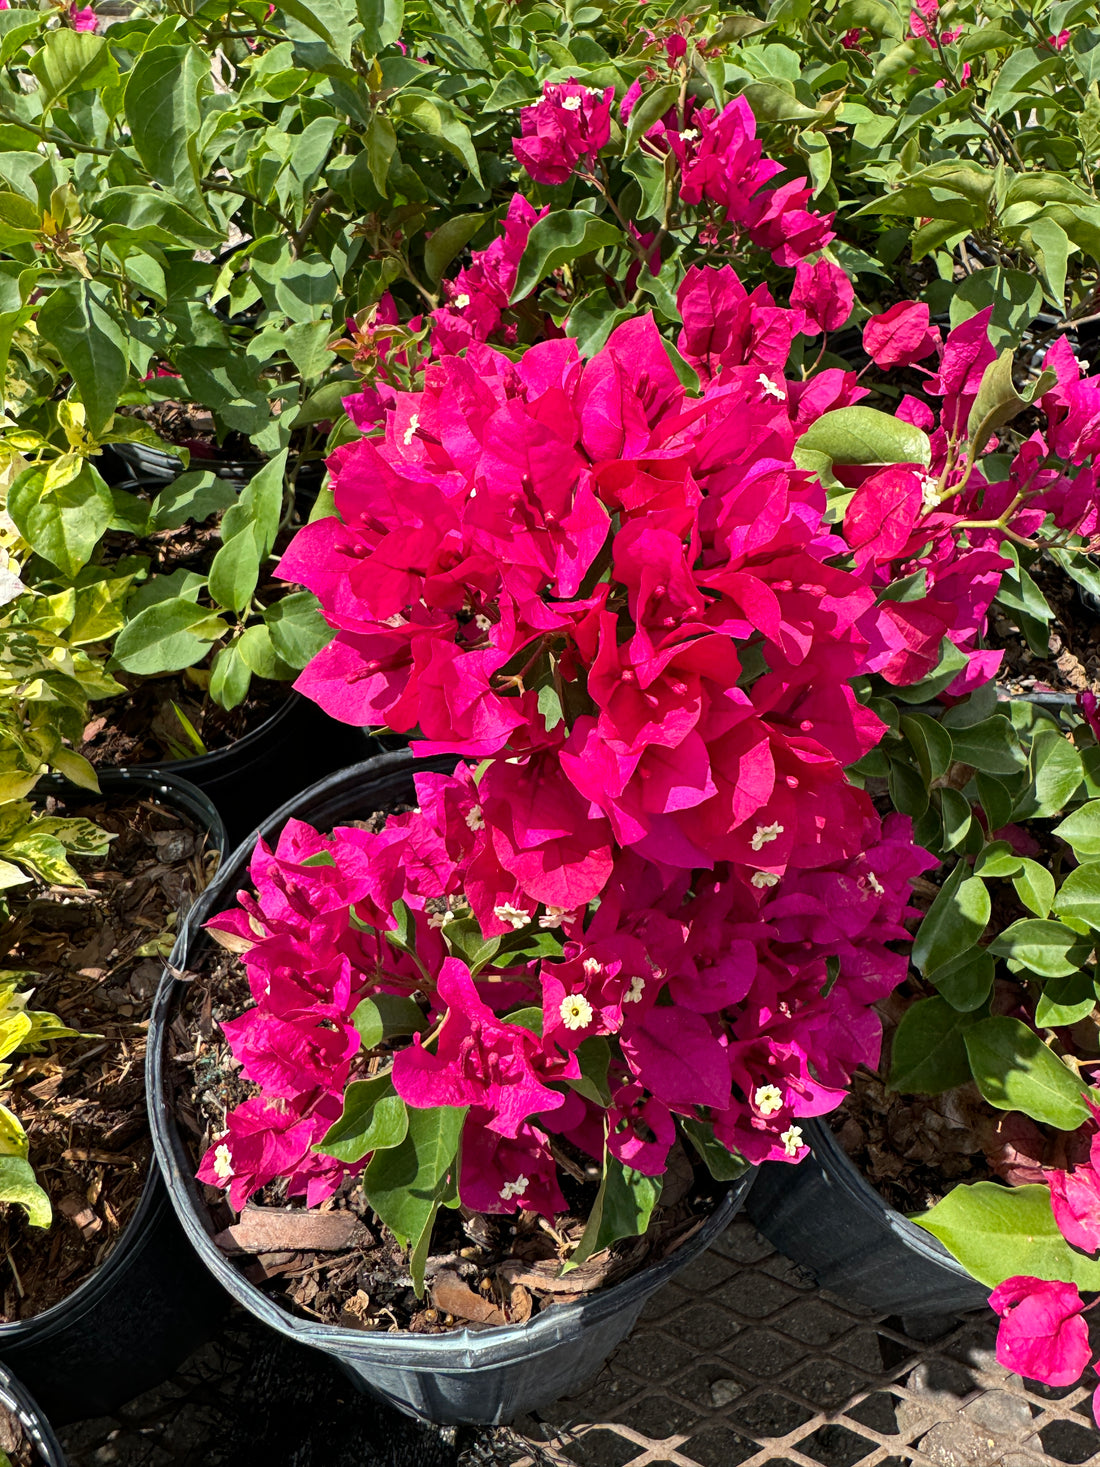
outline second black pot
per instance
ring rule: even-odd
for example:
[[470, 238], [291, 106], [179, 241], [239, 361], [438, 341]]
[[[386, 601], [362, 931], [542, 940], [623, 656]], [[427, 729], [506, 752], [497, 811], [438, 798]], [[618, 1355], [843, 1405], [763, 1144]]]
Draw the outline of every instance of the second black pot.
[[26, 1437], [33, 1445], [36, 1467], [66, 1467], [66, 1460], [62, 1449], [48, 1421], [26, 1389], [11, 1371], [0, 1365], [0, 1405], [16, 1416]]
[[[63, 1300], [33, 1318], [0, 1325], [0, 1357], [18, 1376], [57, 1425], [112, 1412], [121, 1404], [164, 1380], [183, 1358], [207, 1338], [226, 1309], [226, 1298], [196, 1257], [176, 1219], [154, 1157], [137, 1210], [103, 1264]], [[100, 777], [103, 795], [124, 798], [136, 793], [186, 813], [207, 831], [212, 847], [225, 854], [225, 832], [215, 810], [200, 792], [170, 776], [134, 770], [104, 771]], [[66, 796], [89, 803], [100, 797], [67, 785]], [[37, 791], [62, 793], [58, 781], [41, 781]]]
[[225, 823], [231, 849], [244, 840], [271, 812], [315, 782], [374, 753], [378, 747], [370, 731], [335, 721], [312, 702], [293, 691], [268, 719], [228, 747], [199, 756], [138, 767], [162, 771], [193, 784], [209, 796]]
[[[752, 1184], [754, 1172], [737, 1182], [696, 1231], [671, 1254], [617, 1284], [572, 1303], [551, 1307], [526, 1324], [426, 1337], [406, 1332], [372, 1334], [294, 1316], [244, 1278], [212, 1241], [210, 1216], [194, 1174], [194, 1161], [170, 1111], [166, 1090], [166, 1038], [182, 988], [169, 972], [160, 986], [150, 1024], [147, 1083], [154, 1142], [179, 1218], [199, 1256], [228, 1292], [254, 1315], [284, 1335], [332, 1355], [359, 1388], [373, 1393], [407, 1413], [441, 1425], [502, 1423], [572, 1392], [596, 1372], [614, 1347], [626, 1337], [649, 1297], [715, 1240], [741, 1206]], [[322, 830], [414, 799], [414, 770], [449, 770], [456, 761], [448, 756], [417, 760], [409, 749], [377, 757], [321, 783], [268, 818], [261, 832], [272, 841], [289, 818], [305, 820]], [[252, 841], [235, 851], [193, 911], [169, 962], [176, 972], [193, 963], [204, 937], [201, 924], [246, 883]]]
[[813, 1153], [797, 1165], [765, 1163], [745, 1209], [755, 1226], [780, 1252], [812, 1274], [819, 1286], [881, 1313], [917, 1317], [958, 1315], [985, 1306], [990, 1291], [971, 1277], [935, 1237], [892, 1208], [859, 1173], [824, 1122], [810, 1119], [802, 1123]]

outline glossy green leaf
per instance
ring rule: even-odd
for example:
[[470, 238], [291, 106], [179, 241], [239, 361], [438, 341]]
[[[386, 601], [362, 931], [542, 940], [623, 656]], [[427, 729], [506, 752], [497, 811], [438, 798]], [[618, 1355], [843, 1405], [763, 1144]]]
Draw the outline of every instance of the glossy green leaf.
[[915, 753], [920, 771], [926, 785], [946, 773], [952, 762], [953, 752], [952, 734], [937, 720], [922, 714], [901, 716], [900, 727]]
[[201, 219], [206, 218], [206, 206], [200, 182], [197, 142], [201, 116], [198, 90], [209, 74], [209, 58], [195, 45], [166, 45], [147, 50], [138, 56], [127, 75], [123, 106], [132, 144], [152, 177], [174, 194], [187, 209]]
[[76, 475], [66, 483], [47, 488], [47, 469], [36, 466], [24, 471], [13, 484], [8, 496], [8, 512], [22, 535], [34, 550], [70, 578], [75, 577], [90, 559], [113, 517], [113, 500], [110, 490], [89, 461], [83, 460]]
[[378, 993], [360, 1002], [352, 1013], [352, 1023], [359, 1033], [365, 1050], [372, 1050], [384, 1042], [398, 1035], [410, 1035], [421, 1032], [425, 1026], [425, 1016], [419, 1005], [410, 997], [384, 993]]
[[114, 646], [113, 663], [126, 671], [143, 675], [179, 671], [200, 661], [212, 645], [227, 629], [226, 624], [209, 610], [188, 599], [182, 597], [156, 603], [139, 612], [120, 632]]
[[990, 919], [991, 905], [988, 891], [980, 878], [969, 876], [966, 861], [960, 861], [944, 882], [932, 906], [924, 916], [917, 931], [913, 948], [913, 962], [927, 976], [931, 976], [945, 963], [976, 944]]
[[38, 335], [55, 346], [74, 381], [86, 410], [88, 427], [93, 434], [103, 432], [114, 413], [126, 381], [128, 370], [128, 351], [126, 335], [108, 305], [113, 303], [111, 292], [98, 282], [82, 279], [62, 284], [48, 295], [37, 315]]
[[641, 1235], [645, 1232], [661, 1191], [662, 1183], [660, 1177], [650, 1177], [624, 1166], [608, 1152], [605, 1158], [604, 1176], [582, 1237], [562, 1270], [564, 1274], [621, 1238]]
[[1059, 836], [1069, 844], [1078, 858], [1100, 857], [1100, 799], [1089, 802], [1067, 816], [1054, 830], [1054, 834]]
[[698, 1120], [680, 1118], [680, 1128], [704, 1162], [714, 1180], [721, 1182], [735, 1181], [746, 1173], [748, 1165], [742, 1157], [729, 1151], [714, 1135], [712, 1126]]
[[345, 1090], [343, 1112], [312, 1150], [351, 1164], [357, 1162], [369, 1153], [394, 1149], [405, 1140], [409, 1127], [409, 1114], [405, 1103], [394, 1091], [389, 1073], [364, 1080], [352, 1081]]
[[1088, 955], [1088, 944], [1082, 942], [1080, 935], [1057, 920], [1023, 919], [1015, 922], [998, 934], [989, 947], [990, 952], [1008, 959], [1016, 972], [1021, 969], [1046, 977], [1064, 976], [1076, 970]]
[[1021, 1020], [999, 1015], [984, 1019], [966, 1031], [964, 1038], [974, 1077], [984, 1099], [999, 1110], [1019, 1110], [1037, 1121], [1067, 1131], [1075, 1129], [1089, 1117], [1084, 1087], [1080, 1079]]
[[1100, 1262], [1070, 1247], [1059, 1232], [1052, 1212], [1049, 1188], [1038, 1183], [1010, 1188], [990, 1181], [954, 1187], [938, 1205], [913, 1220], [933, 1234], [976, 1279], [991, 1288], [1016, 1275], [1071, 1282], [1088, 1292], [1100, 1291]]
[[980, 1020], [976, 1014], [956, 1010], [941, 996], [918, 1001], [906, 1010], [894, 1034], [887, 1088], [902, 1093], [937, 1094], [965, 1083], [972, 1077], [964, 1036]]
[[238, 707], [247, 697], [251, 682], [252, 672], [240, 655], [237, 645], [232, 643], [218, 650], [212, 663], [209, 690], [211, 698], [220, 706], [228, 710]]
[[1100, 931], [1100, 861], [1091, 861], [1083, 864], [1069, 873], [1063, 882], [1053, 903], [1053, 911], [1057, 916], [1077, 918], [1091, 928]]
[[556, 269], [598, 249], [621, 242], [622, 232], [613, 224], [586, 211], [565, 209], [551, 212], [532, 227], [519, 267], [510, 303], [514, 304], [522, 300], [544, 279]]
[[467, 1108], [442, 1106], [429, 1109], [408, 1108], [408, 1132], [400, 1145], [375, 1153], [363, 1176], [363, 1187], [370, 1205], [403, 1246], [418, 1238], [432, 1215], [443, 1183], [455, 1159]]
[[237, 500], [237, 490], [233, 485], [209, 471], [183, 473], [157, 495], [152, 505], [152, 524], [157, 531], [175, 529], [189, 522], [200, 524], [211, 515], [227, 508]]
[[825, 413], [806, 430], [794, 445], [794, 460], [801, 467], [803, 456], [809, 453], [823, 454], [832, 464], [851, 465], [883, 465], [901, 463], [913, 463], [927, 467], [931, 460], [931, 448], [927, 436], [917, 427], [891, 415], [859, 404]]
[[940, 996], [955, 1009], [961, 1012], [971, 1013], [980, 1008], [988, 999], [992, 989], [995, 975], [995, 960], [987, 950], [975, 946], [967, 949], [937, 969], [932, 980]]
[[211, 564], [208, 581], [210, 595], [217, 605], [239, 614], [249, 607], [259, 579], [260, 556], [255, 527], [248, 525], [221, 545]]
[[449, 265], [470, 240], [485, 224], [485, 216], [480, 213], [467, 213], [453, 216], [431, 232], [424, 249], [425, 269], [428, 277], [434, 284], [438, 284]]
[[1071, 1025], [1091, 1014], [1096, 1006], [1097, 996], [1094, 977], [1090, 971], [1080, 970], [1064, 977], [1049, 979], [1045, 984], [1036, 1006], [1035, 1022], [1041, 1028], [1051, 1028]]
[[0, 1202], [20, 1205], [26, 1212], [29, 1225], [39, 1228], [48, 1228], [52, 1221], [52, 1210], [48, 1196], [35, 1179], [33, 1170], [27, 1159], [14, 1155], [0, 1156]]
[[1010, 775], [1026, 767], [1028, 757], [1021, 748], [1019, 738], [1009, 719], [999, 713], [970, 726], [951, 730], [955, 759], [989, 775]]
[[1033, 860], [1026, 858], [1021, 861], [1021, 869], [1013, 878], [1013, 885], [1022, 903], [1040, 918], [1046, 918], [1050, 912], [1056, 889], [1055, 880], [1049, 871]]

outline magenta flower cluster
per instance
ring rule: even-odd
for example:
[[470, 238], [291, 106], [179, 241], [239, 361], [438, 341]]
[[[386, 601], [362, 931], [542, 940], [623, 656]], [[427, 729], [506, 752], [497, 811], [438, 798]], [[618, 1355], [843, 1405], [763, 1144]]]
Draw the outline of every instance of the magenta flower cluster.
[[[352, 1016], [359, 1002], [378, 993], [416, 995], [423, 1011], [422, 1032], [392, 1055], [392, 1086], [410, 1107], [467, 1106], [457, 1185], [462, 1203], [480, 1212], [509, 1212], [522, 1205], [551, 1217], [565, 1209], [550, 1143], [560, 1137], [600, 1163], [606, 1146], [623, 1164], [651, 1176], [663, 1173], [678, 1116], [701, 1122], [728, 1149], [755, 1161], [804, 1155], [800, 1119], [836, 1107], [856, 1063], [875, 1064], [881, 1035], [872, 1004], [902, 981], [906, 959], [886, 945], [904, 937], [910, 879], [931, 862], [912, 842], [907, 818], [873, 821], [861, 853], [812, 871], [794, 871], [782, 882], [757, 882], [747, 869], [722, 868], [701, 879], [669, 872], [620, 850], [596, 910], [567, 913], [542, 904], [521, 913], [501, 890], [480, 788], [465, 765], [454, 776], [418, 775], [418, 811], [392, 817], [380, 833], [341, 827], [327, 837], [296, 821], [286, 826], [274, 853], [261, 841], [250, 868], [255, 891], [209, 925], [244, 958], [255, 1006], [222, 1027], [243, 1074], [261, 1092], [231, 1112], [198, 1172], [203, 1181], [226, 1187], [235, 1208], [278, 1177], [314, 1206], [370, 1158], [349, 1167], [318, 1146], [342, 1108], [345, 1088], [368, 1066]], [[511, 940], [475, 978], [449, 939], [472, 922], [504, 926]], [[399, 901], [411, 920], [408, 948], [387, 942]], [[603, 1099], [593, 1084], [577, 1087], [594, 1043]], [[547, 956], [507, 957], [530, 936]]]

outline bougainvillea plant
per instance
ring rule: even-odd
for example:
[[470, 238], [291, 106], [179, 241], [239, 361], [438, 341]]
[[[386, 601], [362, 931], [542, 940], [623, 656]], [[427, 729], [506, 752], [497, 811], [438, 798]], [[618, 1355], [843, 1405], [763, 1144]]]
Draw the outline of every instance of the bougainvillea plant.
[[648, 1223], [677, 1131], [695, 1147], [719, 1181], [737, 1176], [747, 1160], [804, 1156], [800, 1119], [836, 1107], [853, 1066], [877, 1058], [880, 1027], [870, 1005], [904, 976], [905, 958], [887, 945], [905, 937], [910, 879], [928, 864], [900, 815], [865, 831], [861, 853], [771, 883], [742, 865], [690, 877], [619, 849], [597, 902], [567, 911], [546, 903], [513, 904], [514, 882], [501, 871], [477, 776], [462, 764], [454, 776], [418, 774], [416, 812], [392, 816], [380, 832], [338, 827], [329, 837], [300, 822], [289, 821], [274, 852], [261, 841], [252, 860], [253, 893], [208, 925], [245, 963], [255, 1006], [223, 1025], [231, 1050], [257, 1093], [233, 1111], [202, 1162], [200, 1179], [227, 1189], [235, 1208], [276, 1180], [314, 1206], [356, 1175], [372, 1208], [412, 1253], [419, 1286], [435, 1213], [449, 1199], [482, 1213], [538, 1212], [551, 1221], [567, 1209], [560, 1182], [563, 1142], [592, 1159], [603, 1182], [574, 1262]]

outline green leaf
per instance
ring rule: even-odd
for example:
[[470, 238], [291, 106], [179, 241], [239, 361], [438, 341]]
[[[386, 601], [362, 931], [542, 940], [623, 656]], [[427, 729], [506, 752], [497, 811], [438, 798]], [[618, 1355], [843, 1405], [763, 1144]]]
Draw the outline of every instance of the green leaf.
[[1097, 996], [1094, 978], [1089, 971], [1080, 971], [1066, 976], [1048, 980], [1037, 1002], [1035, 1021], [1040, 1028], [1051, 1028], [1071, 1025], [1091, 1014], [1096, 1006]]
[[990, 920], [991, 904], [987, 889], [980, 878], [969, 876], [966, 861], [959, 861], [944, 882], [933, 904], [922, 920], [916, 934], [912, 954], [915, 965], [930, 978], [939, 968], [962, 952], [975, 945]]
[[986, 774], [995, 775], [1011, 775], [1026, 767], [1027, 757], [1020, 746], [1020, 740], [1009, 719], [1002, 714], [997, 714], [964, 728], [953, 728], [951, 733], [954, 749], [954, 758]]
[[42, 105], [44, 112], [68, 94], [90, 89], [101, 89], [118, 80], [118, 69], [105, 36], [63, 28], [47, 33], [42, 50], [31, 60], [31, 69], [43, 86]]
[[1034, 860], [1023, 858], [1019, 873], [1013, 877], [1013, 885], [1022, 903], [1039, 917], [1044, 918], [1048, 917], [1055, 894], [1056, 885], [1053, 875]]
[[475, 181], [481, 183], [480, 167], [470, 131], [459, 110], [440, 96], [414, 91], [410, 88], [399, 94], [393, 104], [395, 113], [411, 126], [435, 140], [437, 145], [461, 161]]
[[974, 1077], [985, 1100], [998, 1109], [1021, 1111], [1037, 1121], [1068, 1131], [1076, 1129], [1089, 1116], [1083, 1083], [1040, 1039], [1029, 1027], [1017, 1019], [999, 1015], [982, 1020], [967, 1031], [964, 1037]]
[[611, 1092], [608, 1078], [611, 1056], [608, 1040], [601, 1036], [592, 1036], [582, 1041], [575, 1052], [581, 1072], [580, 1076], [567, 1081], [570, 1087], [595, 1104], [605, 1108], [611, 1105]]
[[408, 1108], [408, 1133], [399, 1146], [375, 1153], [363, 1176], [363, 1187], [371, 1207], [403, 1246], [420, 1237], [436, 1206], [439, 1191], [455, 1159], [467, 1108], [442, 1106], [429, 1109]]
[[301, 669], [333, 639], [334, 631], [325, 620], [316, 597], [312, 592], [303, 591], [289, 593], [270, 605], [263, 614], [275, 653], [293, 668]]
[[486, 215], [479, 213], [469, 213], [452, 216], [434, 230], [425, 245], [424, 254], [426, 274], [433, 284], [438, 284], [447, 268], [455, 257], [486, 222]]
[[128, 356], [126, 336], [107, 306], [112, 299], [111, 292], [98, 282], [81, 279], [62, 284], [48, 296], [38, 313], [38, 335], [55, 346], [66, 368], [72, 376], [86, 410], [88, 430], [96, 436], [104, 430], [114, 413], [128, 375]]
[[140, 53], [127, 76], [123, 105], [132, 143], [148, 172], [200, 220], [208, 218], [200, 177], [200, 162], [197, 145], [202, 116], [199, 99], [199, 87], [209, 75], [210, 61], [195, 45], [162, 45]]
[[922, 777], [926, 785], [946, 773], [951, 764], [953, 745], [952, 735], [936, 720], [924, 714], [902, 715], [900, 722], [901, 730], [915, 752]]
[[1100, 799], [1089, 802], [1070, 814], [1052, 832], [1067, 842], [1078, 858], [1100, 857]]
[[856, 405], [825, 413], [811, 425], [795, 444], [793, 454], [796, 465], [803, 467], [803, 457], [808, 454], [823, 454], [832, 464], [853, 465], [885, 465], [913, 463], [927, 467], [931, 461], [931, 447], [927, 436], [918, 428], [900, 419], [874, 409]]
[[1022, 819], [1046, 818], [1061, 811], [1084, 779], [1084, 769], [1078, 751], [1056, 728], [1040, 729], [1033, 740], [1031, 754], [1032, 788], [1026, 791], [1016, 806], [1013, 818]]
[[256, 530], [251, 524], [222, 544], [211, 564], [208, 581], [210, 595], [217, 605], [241, 615], [250, 604], [259, 579], [260, 560]]
[[1023, 271], [997, 265], [977, 270], [958, 284], [950, 303], [950, 322], [953, 329], [989, 306], [993, 307], [989, 325], [989, 340], [996, 351], [1018, 346], [1026, 329], [1042, 309], [1042, 286], [1036, 278]]
[[1060, 921], [1037, 919], [1022, 919], [1013, 923], [998, 935], [989, 946], [989, 951], [1008, 960], [1014, 972], [1023, 969], [1045, 977], [1065, 976], [1079, 968], [1088, 954], [1088, 943], [1082, 943], [1081, 936]]
[[220, 707], [230, 710], [240, 705], [248, 695], [252, 673], [241, 657], [236, 643], [220, 648], [212, 662], [209, 688], [210, 696]]
[[713, 1179], [720, 1182], [735, 1181], [743, 1175], [749, 1167], [744, 1158], [730, 1151], [715, 1137], [712, 1126], [700, 1121], [680, 1117], [680, 1128], [706, 1165]]
[[156, 531], [176, 529], [189, 522], [198, 525], [211, 515], [227, 508], [237, 500], [237, 490], [231, 484], [208, 471], [183, 473], [157, 495], [152, 504], [152, 525]]
[[227, 541], [237, 535], [246, 525], [255, 525], [262, 559], [271, 554], [281, 521], [287, 450], [283, 449], [270, 460], [251, 478], [235, 504], [226, 511], [221, 528], [223, 540]]
[[295, 669], [281, 659], [273, 647], [268, 627], [264, 624], [253, 624], [247, 628], [236, 644], [244, 662], [256, 676], [275, 681], [288, 681], [294, 678]]
[[853, 29], [867, 29], [878, 37], [891, 36], [900, 40], [905, 35], [905, 26], [895, 6], [882, 0], [844, 0], [829, 23], [839, 35]]
[[1040, 1183], [1011, 1187], [985, 1181], [956, 1187], [931, 1210], [913, 1220], [933, 1234], [974, 1277], [991, 1288], [1016, 1275], [1076, 1283], [1080, 1289], [1093, 1293], [1100, 1289], [1100, 1262], [1069, 1247], [1059, 1231], [1052, 1212], [1049, 1189]]
[[972, 826], [972, 813], [970, 803], [960, 792], [950, 787], [942, 787], [939, 792], [941, 815], [943, 827], [943, 847], [945, 851], [955, 850], [966, 840]]
[[1037, 251], [1040, 272], [1047, 290], [1048, 297], [1060, 314], [1064, 309], [1067, 266], [1070, 242], [1064, 229], [1052, 219], [1040, 217], [1029, 221], [1025, 233]]
[[537, 222], [532, 228], [519, 266], [510, 304], [515, 304], [525, 298], [537, 284], [556, 269], [598, 249], [622, 242], [622, 232], [612, 224], [585, 211], [563, 209], [552, 212]]
[[325, 320], [296, 321], [283, 332], [284, 349], [305, 382], [322, 375], [332, 363], [332, 354], [327, 345], [331, 332], [331, 323]]
[[562, 1270], [563, 1275], [619, 1239], [644, 1234], [661, 1191], [661, 1179], [647, 1176], [623, 1165], [608, 1152], [605, 1156], [604, 1177], [580, 1241]]
[[33, 1170], [28, 1161], [22, 1157], [14, 1155], [0, 1156], [0, 1201], [10, 1204], [18, 1204], [26, 1210], [30, 1225], [40, 1228], [48, 1228], [52, 1221], [52, 1210], [48, 1196], [36, 1181]]
[[971, 454], [978, 454], [998, 428], [1018, 415], [1020, 411], [1052, 386], [1055, 380], [1053, 373], [1045, 372], [1025, 391], [1017, 391], [1013, 381], [1014, 353], [1009, 349], [1004, 351], [985, 369], [977, 395], [969, 416], [967, 430], [971, 443]]
[[387, 182], [391, 163], [397, 151], [397, 136], [392, 122], [383, 113], [375, 113], [372, 117], [365, 136], [367, 164], [376, 188], [383, 198], [388, 197]]
[[1053, 903], [1053, 910], [1058, 916], [1076, 918], [1095, 930], [1100, 930], [1100, 861], [1085, 862], [1067, 875]]
[[36, 465], [20, 474], [9, 492], [7, 509], [19, 531], [32, 548], [71, 579], [89, 562], [113, 515], [113, 502], [111, 491], [88, 460], [82, 460], [76, 475], [66, 483], [47, 488], [48, 470]]
[[312, 1150], [351, 1164], [359, 1161], [370, 1152], [380, 1152], [398, 1147], [405, 1140], [409, 1126], [408, 1112], [404, 1101], [394, 1093], [391, 1076], [387, 1074], [364, 1080], [351, 1082], [345, 1091], [343, 1112]]
[[627, 157], [635, 150], [638, 140], [676, 104], [679, 96], [679, 84], [669, 83], [654, 88], [644, 93], [631, 111], [624, 144], [624, 153]]
[[984, 1005], [992, 990], [995, 974], [995, 959], [985, 950], [974, 945], [938, 968], [932, 980], [940, 996], [959, 1012], [972, 1013]]
[[979, 799], [988, 821], [988, 826], [991, 831], [1000, 830], [1011, 821], [1014, 800], [1011, 793], [1000, 780], [979, 771], [976, 778]]
[[793, 85], [789, 91], [780, 81], [763, 81], [751, 83], [744, 88], [743, 94], [757, 119], [772, 123], [814, 123], [821, 121], [821, 114], [800, 102], [794, 94]]
[[980, 1021], [976, 1014], [956, 1011], [942, 996], [917, 1001], [904, 1014], [894, 1035], [887, 1088], [902, 1093], [937, 1094], [965, 1083], [971, 1078], [971, 1067], [964, 1040], [965, 1033]]
[[357, 0], [357, 9], [360, 22], [363, 27], [362, 47], [368, 55], [376, 55], [387, 47], [394, 45], [400, 37], [404, 20], [404, 9], [403, 0]]
[[425, 1016], [419, 1005], [410, 997], [385, 993], [378, 993], [360, 1002], [351, 1015], [353, 1025], [359, 1033], [365, 1050], [372, 1050], [393, 1037], [420, 1033], [425, 1028]]
[[144, 609], [123, 628], [115, 642], [112, 663], [130, 672], [142, 675], [179, 671], [200, 661], [214, 641], [227, 630], [226, 624], [209, 610], [184, 597], [156, 603]]

